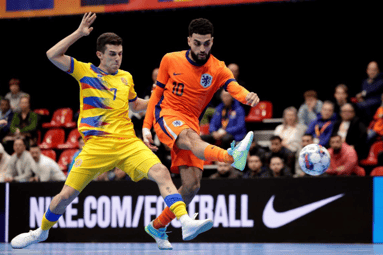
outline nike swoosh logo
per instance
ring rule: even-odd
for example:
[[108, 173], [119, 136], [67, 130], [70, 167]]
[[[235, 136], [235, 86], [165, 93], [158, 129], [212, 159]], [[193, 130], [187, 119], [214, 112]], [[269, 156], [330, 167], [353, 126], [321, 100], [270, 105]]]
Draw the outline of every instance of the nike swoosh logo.
[[176, 73], [174, 72], [173, 74], [174, 76], [183, 74], [181, 73]]
[[275, 195], [272, 196], [268, 202], [263, 212], [263, 222], [266, 227], [271, 228], [277, 228], [281, 227], [310, 213], [321, 207], [325, 206], [325, 205], [334, 201], [344, 196], [344, 194], [340, 194], [335, 196], [334, 196], [315, 202], [293, 209], [283, 212], [276, 212], [273, 207], [273, 203], [274, 201]]

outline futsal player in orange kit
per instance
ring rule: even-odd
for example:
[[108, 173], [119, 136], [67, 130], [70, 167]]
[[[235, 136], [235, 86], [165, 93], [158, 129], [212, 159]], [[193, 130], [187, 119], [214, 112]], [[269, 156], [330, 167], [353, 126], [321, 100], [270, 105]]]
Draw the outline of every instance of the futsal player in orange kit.
[[[152, 136], [150, 130], [153, 126], [160, 141], [171, 148], [172, 165], [170, 170], [181, 175], [182, 186], [178, 189], [185, 203], [189, 204], [200, 188], [200, 183], [205, 160], [226, 162], [240, 170], [244, 169], [249, 148], [253, 138], [253, 133], [249, 132], [239, 144], [234, 147], [235, 143], [227, 150], [218, 147], [204, 142], [200, 137], [199, 121], [215, 92], [222, 87], [241, 103], [254, 106], [260, 101], [256, 93], [250, 92], [237, 83], [232, 73], [223, 62], [211, 55], [211, 50], [213, 43], [213, 26], [209, 20], [200, 18], [190, 21], [188, 43], [190, 49], [186, 51], [175, 52], [166, 54], [161, 61], [155, 89], [151, 95], [143, 127], [143, 138], [146, 145], [153, 150], [158, 150], [153, 144]], [[145, 227], [146, 232], [155, 239], [160, 249], [173, 249], [165, 232], [167, 226], [176, 216], [166, 207], [159, 217]]]

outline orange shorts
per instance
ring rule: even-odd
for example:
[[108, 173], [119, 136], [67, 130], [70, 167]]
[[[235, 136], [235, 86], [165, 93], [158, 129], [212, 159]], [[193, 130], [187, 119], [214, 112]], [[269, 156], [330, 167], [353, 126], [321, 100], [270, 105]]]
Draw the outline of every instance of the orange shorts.
[[183, 150], [178, 148], [175, 143], [179, 134], [185, 129], [189, 128], [193, 130], [199, 134], [200, 130], [198, 123], [194, 123], [185, 119], [181, 117], [167, 115], [160, 118], [158, 120], [154, 125], [154, 129], [160, 141], [164, 144], [171, 148], [171, 156], [172, 160], [171, 171], [173, 173], [179, 174], [179, 166], [188, 166], [197, 167], [203, 171], [204, 161], [198, 158], [189, 150]]

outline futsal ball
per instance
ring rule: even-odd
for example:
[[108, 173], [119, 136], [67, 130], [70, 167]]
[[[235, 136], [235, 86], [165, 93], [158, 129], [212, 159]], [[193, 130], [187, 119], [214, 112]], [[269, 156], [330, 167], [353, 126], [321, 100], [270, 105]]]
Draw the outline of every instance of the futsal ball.
[[330, 164], [330, 155], [326, 148], [318, 144], [309, 144], [302, 149], [299, 156], [299, 164], [302, 170], [307, 174], [315, 176], [323, 174], [328, 168]]

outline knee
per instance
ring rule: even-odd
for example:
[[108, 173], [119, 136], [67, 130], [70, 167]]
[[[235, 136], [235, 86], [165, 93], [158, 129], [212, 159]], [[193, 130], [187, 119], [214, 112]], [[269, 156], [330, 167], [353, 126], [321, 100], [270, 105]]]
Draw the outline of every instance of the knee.
[[70, 201], [74, 199], [79, 193], [79, 192], [72, 188], [65, 188], [58, 194], [60, 201]]
[[168, 169], [162, 164], [158, 164], [154, 166], [150, 169], [148, 176], [151, 179], [155, 181], [164, 180], [171, 180], [171, 177]]

